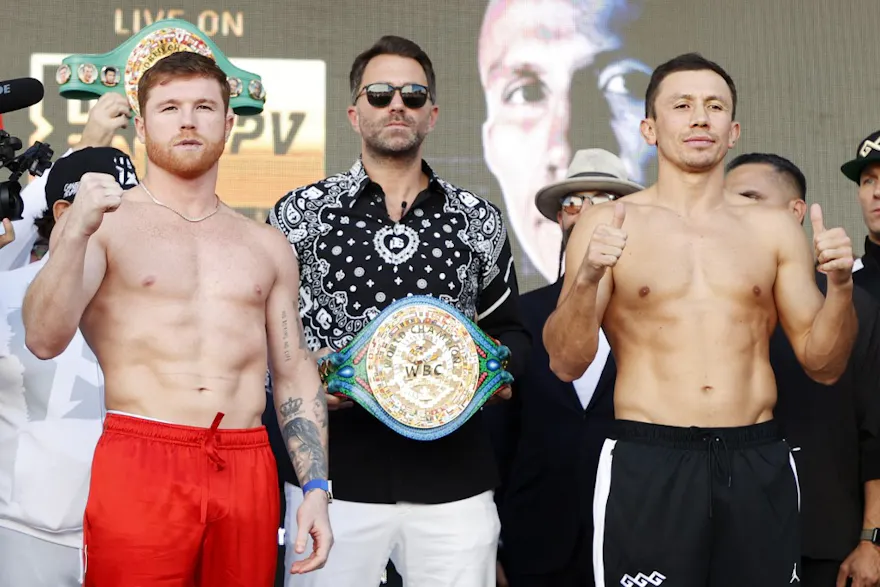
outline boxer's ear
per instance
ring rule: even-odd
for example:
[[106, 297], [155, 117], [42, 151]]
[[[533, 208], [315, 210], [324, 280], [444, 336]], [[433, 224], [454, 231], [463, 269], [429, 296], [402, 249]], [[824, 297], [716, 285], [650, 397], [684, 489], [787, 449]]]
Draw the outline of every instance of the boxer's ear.
[[348, 118], [353, 129], [356, 133], [360, 134], [359, 119], [359, 114], [357, 110], [356, 106], [349, 106], [347, 109]]
[[225, 132], [224, 143], [228, 141], [235, 122], [235, 115], [231, 106], [229, 106], [227, 110], [225, 121]]
[[55, 220], [57, 222], [65, 212], [70, 208], [71, 202], [62, 199], [55, 202], [52, 207], [52, 213]]
[[146, 135], [145, 127], [145, 121], [142, 115], [136, 115], [134, 119], [135, 123], [135, 127], [136, 135], [139, 141], [143, 144], [145, 144], [145, 133]]

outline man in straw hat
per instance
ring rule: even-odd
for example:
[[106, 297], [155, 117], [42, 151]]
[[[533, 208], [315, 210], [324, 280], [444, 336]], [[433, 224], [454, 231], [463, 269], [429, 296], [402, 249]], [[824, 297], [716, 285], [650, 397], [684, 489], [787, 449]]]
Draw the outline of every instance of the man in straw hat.
[[[825, 228], [820, 205], [812, 204], [813, 247], [792, 213], [760, 204], [724, 189], [724, 157], [739, 137], [735, 83], [722, 67], [696, 54], [687, 53], [657, 67], [648, 86], [642, 135], [658, 152], [658, 183], [625, 199], [593, 207], [577, 224], [568, 247], [566, 274], [558, 308], [548, 320], [543, 334], [553, 371], [566, 382], [578, 379], [595, 359], [600, 324], [605, 330], [619, 368], [614, 392], [616, 427], [602, 448], [595, 492], [594, 572], [597, 585], [671, 584], [686, 586], [749, 585], [755, 587], [788, 584], [800, 571], [799, 490], [791, 452], [772, 419], [777, 390], [767, 350], [775, 322], [780, 321], [804, 370], [814, 380], [830, 385], [844, 373], [857, 330], [852, 293], [852, 245], [843, 228]], [[829, 281], [825, 298], [815, 282], [813, 253]]]
[[563, 235], [560, 248], [558, 276], [562, 275], [564, 251], [571, 232], [584, 207], [604, 203], [643, 189], [644, 187], [628, 179], [625, 165], [620, 158], [602, 149], [588, 149], [576, 151], [565, 179], [549, 184], [537, 192], [535, 199], [535, 204], [539, 212], [547, 219], [557, 223], [561, 228]]
[[[572, 587], [593, 584], [591, 559], [592, 525], [592, 496], [600, 451], [613, 418], [613, 387], [616, 370], [607, 341], [601, 329], [597, 356], [583, 376], [572, 382], [563, 382], [550, 370], [547, 352], [541, 340], [541, 331], [555, 307], [564, 281], [560, 280], [521, 296], [521, 306], [525, 322], [534, 341], [527, 373], [515, 383], [511, 403], [488, 408], [504, 421], [500, 450], [505, 483], [498, 497], [502, 542], [498, 557], [511, 587], [524, 586]], [[568, 169], [566, 178], [548, 185], [536, 193], [535, 204], [541, 214], [560, 225], [562, 233], [561, 261], [567, 239], [583, 211], [641, 190], [642, 186], [629, 180], [623, 160], [603, 149], [577, 150]], [[553, 535], [553, 541], [534, 541], [534, 535]]]
[[[290, 246], [276, 230], [242, 216], [223, 204], [216, 193], [219, 160], [234, 123], [227, 76], [214, 59], [193, 51], [178, 51], [157, 60], [138, 80], [136, 131], [146, 148], [147, 162], [142, 183], [124, 193], [112, 175], [88, 172], [80, 179], [76, 199], [54, 230], [50, 258], [27, 292], [23, 310], [27, 346], [38, 358], [50, 359], [63, 351], [79, 327], [104, 372], [107, 415], [95, 453], [84, 525], [85, 586], [271, 585], [275, 573], [279, 497], [275, 462], [261, 418], [267, 361], [274, 376], [274, 394], [282, 430], [298, 475], [305, 479], [327, 478], [327, 406], [315, 363], [304, 344], [298, 310], [298, 269]], [[308, 572], [324, 565], [332, 541], [327, 510], [329, 493], [314, 490], [299, 507], [297, 549], [302, 553], [309, 533], [315, 545], [313, 555], [295, 564], [292, 572]]]

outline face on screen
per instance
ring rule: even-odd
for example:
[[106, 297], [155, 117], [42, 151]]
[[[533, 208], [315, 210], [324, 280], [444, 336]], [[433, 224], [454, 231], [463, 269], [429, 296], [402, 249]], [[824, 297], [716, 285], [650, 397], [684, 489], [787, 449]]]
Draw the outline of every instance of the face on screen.
[[[486, 98], [487, 116], [483, 126], [484, 159], [503, 191], [507, 215], [525, 254], [546, 280], [555, 280], [558, 260], [558, 227], [539, 213], [534, 204], [534, 196], [541, 187], [564, 178], [574, 148], [599, 147], [619, 152], [632, 180], [641, 181], [653, 150], [639, 136], [638, 126], [644, 110], [643, 93], [634, 89], [647, 81], [651, 69], [626, 55], [620, 37], [610, 29], [610, 20], [629, 7], [625, 1], [520, 0], [492, 1], [486, 13], [479, 42], [479, 67]], [[592, 144], [570, 144], [573, 130], [583, 130]], [[601, 119], [589, 119], [585, 112], [603, 112]]]
[[722, 77], [711, 70], [679, 71], [666, 76], [659, 86], [654, 102], [655, 116], [646, 120], [643, 126], [646, 141], [657, 146], [660, 159], [672, 162], [677, 167], [690, 172], [708, 171], [718, 165], [739, 137], [739, 123], [732, 120], [733, 105], [731, 91]]
[[150, 88], [143, 116], [136, 118], [136, 127], [139, 139], [144, 142], [150, 162], [180, 177], [190, 179], [204, 174], [217, 163], [224, 149], [225, 142], [232, 127], [233, 114], [224, 108], [220, 88], [216, 80], [203, 77], [169, 79]]
[[405, 105], [399, 91], [395, 91], [390, 103], [383, 107], [372, 106], [363, 90], [372, 84], [383, 83], [398, 87], [415, 84], [427, 87], [428, 83], [424, 70], [418, 62], [413, 59], [392, 55], [380, 55], [370, 60], [364, 71], [356, 104], [348, 109], [349, 117], [353, 129], [361, 135], [364, 149], [382, 157], [415, 156], [428, 133], [433, 129], [439, 109], [429, 99], [420, 108], [410, 108]]

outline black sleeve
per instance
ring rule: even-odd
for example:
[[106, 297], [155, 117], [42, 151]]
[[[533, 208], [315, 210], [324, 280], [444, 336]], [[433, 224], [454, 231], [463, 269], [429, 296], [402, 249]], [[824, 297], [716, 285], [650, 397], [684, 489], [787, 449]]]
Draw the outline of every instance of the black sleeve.
[[531, 350], [532, 339], [523, 322], [519, 306], [519, 293], [509, 240], [505, 236], [503, 245], [493, 267], [488, 268], [486, 273], [495, 276], [481, 292], [477, 315], [477, 323], [486, 333], [495, 338], [510, 349], [511, 353], [508, 370], [515, 379], [524, 373], [527, 359]]
[[484, 407], [484, 422], [486, 422], [497, 463], [501, 480], [500, 486], [495, 490], [495, 502], [500, 506], [504, 499], [506, 487], [508, 483], [521, 432], [522, 406], [522, 396], [517, 387], [514, 382], [512, 395], [509, 400]]
[[858, 315], [859, 331], [851, 363], [855, 371], [853, 396], [859, 432], [860, 472], [862, 483], [880, 479], [880, 305], [866, 292], [856, 287], [853, 294], [854, 303]]

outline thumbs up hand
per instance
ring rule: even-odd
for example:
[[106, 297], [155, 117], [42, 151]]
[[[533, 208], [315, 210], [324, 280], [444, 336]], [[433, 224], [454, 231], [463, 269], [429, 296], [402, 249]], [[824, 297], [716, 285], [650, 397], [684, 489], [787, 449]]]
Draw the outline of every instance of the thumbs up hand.
[[827, 275], [829, 283], [836, 285], [845, 285], [852, 281], [852, 269], [854, 261], [851, 241], [843, 228], [826, 229], [820, 204], [813, 204], [810, 211], [810, 215], [813, 232], [814, 247], [819, 271]]
[[581, 270], [592, 283], [598, 283], [608, 268], [615, 266], [625, 247], [628, 234], [622, 228], [626, 214], [626, 208], [624, 204], [618, 201], [615, 206], [611, 224], [598, 224], [593, 231], [586, 255], [582, 263]]

